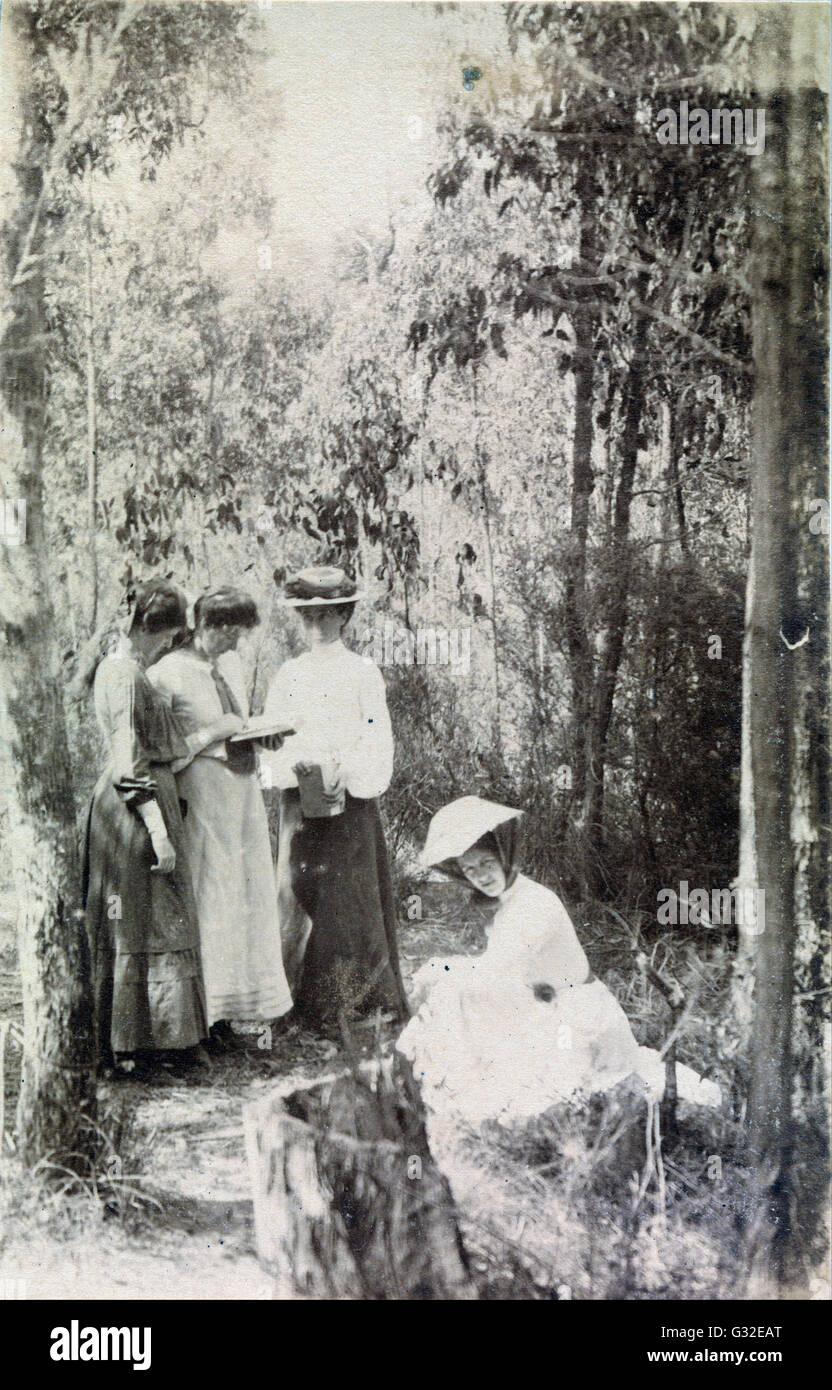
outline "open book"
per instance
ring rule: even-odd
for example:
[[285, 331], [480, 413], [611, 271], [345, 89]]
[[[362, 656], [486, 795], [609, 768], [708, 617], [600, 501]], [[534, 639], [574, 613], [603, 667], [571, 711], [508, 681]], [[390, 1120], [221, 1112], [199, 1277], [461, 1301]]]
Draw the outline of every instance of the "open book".
[[234, 743], [265, 738], [274, 735], [286, 737], [295, 733], [295, 729], [281, 721], [261, 717], [252, 719], [244, 729], [230, 736], [228, 741]]

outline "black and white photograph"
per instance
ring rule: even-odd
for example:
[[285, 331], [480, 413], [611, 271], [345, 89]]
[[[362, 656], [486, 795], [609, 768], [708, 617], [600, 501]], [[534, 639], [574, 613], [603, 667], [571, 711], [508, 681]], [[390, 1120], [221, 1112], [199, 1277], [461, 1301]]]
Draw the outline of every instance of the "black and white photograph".
[[[358, 0], [3, 0], [0, 15], [0, 460], [0, 1294], [10, 1327], [24, 1303], [50, 1305], [43, 1366], [114, 1360], [149, 1369], [155, 1303], [246, 1303], [274, 1330], [274, 1302], [412, 1301], [592, 1303], [600, 1342], [609, 1305], [659, 1305], [631, 1363], [789, 1364], [781, 1310], [830, 1300], [829, 585], [829, 3], [594, 0], [548, 4]], [[551, 1311], [546, 1327], [565, 1336], [576, 1310]]]

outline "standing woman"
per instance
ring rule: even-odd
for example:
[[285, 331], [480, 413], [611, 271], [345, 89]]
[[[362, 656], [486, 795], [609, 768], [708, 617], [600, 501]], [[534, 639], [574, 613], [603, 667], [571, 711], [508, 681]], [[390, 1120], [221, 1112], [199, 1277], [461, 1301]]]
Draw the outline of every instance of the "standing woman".
[[[209, 1026], [214, 1050], [221, 1051], [233, 1040], [230, 1020], [270, 1021], [289, 1012], [293, 1003], [284, 971], [267, 818], [257, 775], [254, 747], [249, 741], [208, 746], [178, 775], [178, 791], [187, 806], [184, 834], [196, 900]], [[234, 694], [218, 665], [220, 657], [236, 648], [240, 635], [259, 621], [256, 605], [248, 594], [227, 586], [198, 598], [194, 611], [195, 628], [192, 640], [158, 661], [148, 677], [169, 702], [180, 724], [188, 735], [225, 716], [240, 729], [249, 712], [244, 691]]]
[[277, 879], [284, 953], [298, 1013], [314, 1025], [327, 1025], [380, 1007], [403, 1019], [409, 1014], [398, 964], [394, 900], [378, 800], [391, 781], [394, 748], [383, 678], [375, 663], [346, 649], [341, 636], [361, 595], [343, 570], [316, 566], [287, 580], [284, 601], [298, 616], [309, 651], [283, 665], [270, 684], [263, 714], [291, 726], [297, 733], [264, 760], [281, 794]]
[[[103, 1060], [112, 1062], [117, 1074], [136, 1076], [148, 1071], [161, 1054], [180, 1052], [180, 1062], [193, 1061], [200, 1041], [207, 1035], [195, 906], [185, 854], [182, 818], [172, 767], [193, 754], [168, 705], [155, 693], [143, 670], [181, 637], [187, 615], [184, 594], [168, 581], [151, 581], [138, 587], [125, 632], [110, 632], [105, 655], [100, 647], [86, 679], [94, 682], [94, 712], [109, 751], [109, 761], [94, 790], [88, 818], [84, 870], [84, 899], [93, 960], [99, 1051]], [[226, 735], [225, 725], [202, 731], [194, 744]]]

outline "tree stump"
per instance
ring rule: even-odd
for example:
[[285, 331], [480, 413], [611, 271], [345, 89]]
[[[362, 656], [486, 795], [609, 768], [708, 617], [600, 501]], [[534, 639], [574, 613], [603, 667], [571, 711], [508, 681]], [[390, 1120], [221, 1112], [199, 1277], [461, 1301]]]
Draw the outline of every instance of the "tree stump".
[[255, 1234], [259, 1259], [275, 1279], [280, 1296], [371, 1299], [476, 1299], [448, 1185], [429, 1152], [419, 1096], [407, 1063], [397, 1056], [382, 1063], [347, 1071], [284, 1096], [270, 1095], [243, 1108], [246, 1145], [254, 1195]]

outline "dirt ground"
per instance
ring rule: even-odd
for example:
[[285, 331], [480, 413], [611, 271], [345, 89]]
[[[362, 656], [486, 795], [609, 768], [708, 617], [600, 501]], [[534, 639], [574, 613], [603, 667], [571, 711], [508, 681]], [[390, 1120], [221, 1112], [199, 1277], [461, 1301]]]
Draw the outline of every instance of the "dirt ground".
[[[254, 1245], [253, 1218], [242, 1126], [242, 1105], [276, 1088], [286, 1093], [332, 1069], [337, 1045], [289, 1024], [265, 1049], [254, 1035], [240, 1036], [241, 1049], [212, 1061], [212, 1068], [192, 1081], [161, 1086], [126, 1082], [100, 1084], [100, 1102], [123, 1109], [129, 1121], [138, 1174], [123, 1173], [124, 1190], [145, 1194], [138, 1217], [132, 1208], [124, 1222], [91, 1197], [56, 1204], [43, 1187], [22, 1182], [12, 1149], [14, 1111], [20, 1071], [20, 1049], [14, 1034], [6, 1038], [4, 1075], [6, 1137], [0, 1169], [0, 1286], [29, 1298], [268, 1299], [275, 1295], [271, 1280], [258, 1265]], [[423, 920], [400, 923], [400, 954], [406, 983], [429, 955], [476, 950], [483, 942], [454, 886], [435, 885], [423, 894]], [[22, 1015], [13, 928], [8, 919], [0, 923], [0, 1020], [19, 1021]], [[374, 1045], [374, 1028], [365, 1027], [360, 1048], [369, 1053]]]
[[[653, 1116], [613, 1093], [594, 1109], [556, 1108], [514, 1133], [496, 1124], [447, 1137], [429, 1130], [435, 1157], [451, 1181], [462, 1237], [481, 1299], [714, 1299], [743, 1278], [735, 1231], [746, 1183], [742, 1133], [728, 1113], [679, 1111], [679, 1130], [664, 1143], [664, 1168], [648, 1157]], [[4, 1053], [5, 1137], [0, 1171], [0, 1296], [30, 1298], [267, 1299], [282, 1296], [257, 1261], [242, 1119], [244, 1103], [274, 1092], [287, 1093], [340, 1066], [337, 1044], [290, 1023], [275, 1029], [267, 1047], [253, 1034], [240, 1037], [241, 1046], [184, 1084], [100, 1083], [99, 1112], [125, 1131], [114, 1152], [125, 1156], [114, 1183], [100, 1182], [80, 1194], [55, 1193], [37, 1174], [23, 1174], [13, 1150], [14, 1109], [20, 1077], [20, 1042], [7, 1031]], [[478, 952], [485, 944], [485, 917], [477, 917], [462, 886], [438, 883], [420, 888], [421, 918], [408, 920], [415, 898], [401, 890], [400, 952], [406, 985], [429, 956]], [[719, 1015], [730, 962], [722, 945], [711, 946], [707, 963], [663, 938], [651, 948], [654, 962], [700, 995], [688, 1021], [682, 1058], [704, 1073], [717, 1053], [712, 1020]], [[633, 968], [630, 946], [589, 912], [578, 920], [592, 967], [616, 992], [641, 1043], [658, 1046], [668, 1026], [665, 1005]], [[20, 986], [11, 924], [0, 900], [0, 1028], [21, 1021]], [[378, 1052], [377, 1023], [371, 1020], [353, 1033], [353, 1045], [368, 1056]], [[724, 1175], [716, 1184], [709, 1179], [708, 1155], [724, 1157]], [[394, 1040], [389, 1028], [380, 1035], [386, 1049]]]

